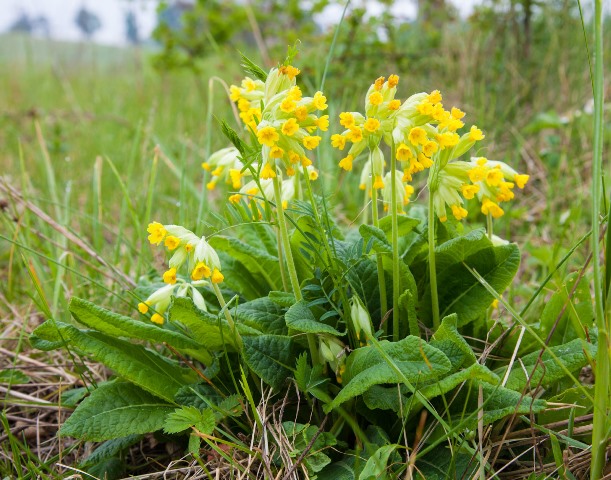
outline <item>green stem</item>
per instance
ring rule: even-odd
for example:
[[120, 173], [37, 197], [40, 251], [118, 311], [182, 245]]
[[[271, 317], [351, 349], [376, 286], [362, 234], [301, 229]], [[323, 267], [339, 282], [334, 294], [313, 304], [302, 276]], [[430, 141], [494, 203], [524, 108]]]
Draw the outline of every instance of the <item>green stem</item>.
[[238, 348], [242, 348], [242, 340], [240, 335], [237, 329], [234, 321], [228, 308], [226, 308], [226, 303], [220, 289], [216, 283], [212, 283], [213, 289], [220, 305], [224, 312], [225, 317], [229, 325], [232, 332], [237, 343]]
[[391, 223], [392, 251], [393, 273], [393, 337], [394, 341], [399, 341], [400, 337], [400, 322], [399, 306], [400, 284], [400, 266], [398, 228], [397, 195], [396, 182], [396, 149], [393, 141], [391, 151]]
[[603, 41], [602, 0], [595, 0], [594, 29], [594, 55], [595, 59], [594, 80], [594, 126], [592, 182], [592, 248], [594, 272], [595, 319], [598, 330], [598, 344], [595, 375], [594, 412], [592, 441], [591, 480], [597, 480], [602, 477], [605, 464], [606, 448], [608, 443], [609, 413], [609, 406], [610, 368], [609, 321], [611, 314], [608, 303], [604, 308], [602, 287], [603, 281], [600, 262], [600, 211], [603, 143]]
[[[343, 408], [343, 407], [339, 406], [334, 409], [348, 424], [352, 429], [361, 445], [367, 445], [369, 442], [367, 435], [363, 431], [358, 424], [357, 420], [351, 415]], [[317, 390], [316, 395], [320, 400], [327, 404], [331, 403], [332, 399], [327, 393]]]
[[487, 219], [487, 233], [489, 240], [493, 241], [492, 240], [493, 230], [493, 222], [492, 215], [489, 213], [488, 212]]
[[[387, 301], [385, 279], [382, 256], [379, 254], [376, 255], [377, 263], [377, 269], [379, 285], [380, 301], [380, 314], [381, 320], [382, 322], [387, 312]], [[373, 187], [373, 183], [375, 180], [375, 175], [372, 175], [372, 221], [374, 227], [379, 228], [378, 201], [377, 190]], [[385, 321], [383, 329], [385, 333], [387, 330], [387, 325]]]
[[[280, 182], [277, 176], [273, 178], [274, 192], [280, 237], [289, 275], [290, 280], [293, 293], [297, 302], [303, 300], [295, 265], [290, 244], [282, 202]], [[307, 334], [308, 344], [314, 365], [318, 364], [319, 360], [316, 336], [313, 334]]]
[[431, 297], [433, 321], [433, 326], [436, 331], [440, 324], [440, 319], [437, 284], [436, 271], [435, 244], [435, 221], [434, 196], [435, 192], [431, 187], [431, 183], [429, 179], [429, 200], [428, 223], [429, 262]]

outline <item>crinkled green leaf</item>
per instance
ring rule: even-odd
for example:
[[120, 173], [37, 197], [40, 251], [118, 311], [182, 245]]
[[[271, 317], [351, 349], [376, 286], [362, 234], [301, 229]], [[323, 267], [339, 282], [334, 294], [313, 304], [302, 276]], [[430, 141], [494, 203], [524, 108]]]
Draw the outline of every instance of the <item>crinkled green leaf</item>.
[[80, 298], [74, 297], [70, 301], [69, 310], [76, 320], [88, 327], [115, 337], [124, 337], [155, 342], [160, 344], [165, 342], [179, 349], [196, 349], [202, 346], [190, 338], [180, 333], [161, 328], [151, 323], [143, 322], [112, 312]]
[[[458, 314], [458, 325], [462, 326], [476, 320], [488, 309], [494, 298], [478, 280], [467, 269], [464, 264], [477, 271], [497, 292], [501, 293], [509, 286], [517, 271], [520, 261], [520, 253], [515, 243], [494, 247], [483, 230], [475, 230], [466, 235], [449, 240], [436, 248], [436, 265], [438, 292], [440, 313], [442, 317], [454, 313]], [[432, 321], [430, 289], [427, 284], [420, 302], [420, 314], [428, 322]]]
[[[402, 380], [398, 374], [388, 363], [379, 351], [374, 346], [366, 346], [353, 351], [348, 357], [345, 378], [346, 383], [344, 387], [337, 395], [332, 402], [325, 406], [325, 411], [330, 411], [344, 402], [365, 392], [374, 385], [394, 383], [402, 383]], [[410, 382], [416, 385], [421, 382], [441, 377], [450, 370], [451, 364], [443, 352], [429, 345], [418, 337], [409, 336], [398, 342], [381, 341], [380, 346]]]
[[89, 441], [103, 441], [135, 434], [142, 434], [156, 431], [162, 428], [166, 415], [174, 410], [175, 406], [168, 403], [129, 382], [116, 381], [106, 383], [95, 390], [76, 409], [60, 429], [60, 435], [70, 436]]
[[[515, 363], [506, 383], [506, 388], [517, 391], [522, 391], [527, 385], [526, 371], [530, 377], [530, 389], [534, 388], [541, 383], [545, 386], [553, 383], [565, 377], [566, 373], [556, 359], [547, 350], [542, 354], [541, 362], [537, 364], [539, 356], [539, 350], [521, 358], [520, 364]], [[576, 339], [568, 343], [550, 348], [553, 353], [569, 372], [575, 372], [588, 363], [588, 357], [592, 358], [596, 357], [596, 346], [579, 339]], [[497, 370], [499, 377], [504, 377], [507, 367]], [[536, 363], [538, 366], [534, 369]]]
[[458, 331], [457, 327], [458, 319], [456, 314], [446, 316], [442, 321], [441, 324], [433, 336], [429, 344], [443, 351], [452, 364], [453, 370], [457, 370], [462, 367], [476, 363], [476, 358], [472, 349]]
[[268, 298], [278, 305], [282, 307], [289, 307], [293, 305], [296, 301], [294, 294], [289, 292], [277, 291], [272, 291], [268, 293]]
[[261, 335], [255, 336], [243, 337], [243, 356], [247, 364], [259, 377], [277, 391], [288, 378], [292, 376], [290, 365], [294, 365], [295, 357], [293, 350], [293, 343], [290, 337], [273, 335]]
[[187, 368], [180, 367], [177, 363], [153, 351], [143, 347], [96, 331], [80, 330], [73, 326], [61, 322], [47, 321], [37, 328], [34, 332], [37, 336], [43, 339], [48, 335], [51, 339], [62, 338], [69, 344], [88, 356], [114, 370], [118, 375], [165, 400], [172, 402], [176, 393], [183, 385], [194, 383], [197, 377], [193, 371]]
[[243, 324], [258, 330], [263, 333], [278, 335], [286, 335], [287, 331], [284, 319], [284, 309], [267, 297], [263, 297], [245, 303], [239, 304], [236, 311], [234, 310], [237, 323]]
[[343, 336], [346, 332], [340, 332], [334, 328], [324, 323], [317, 321], [308, 307], [306, 302], [302, 300], [289, 308], [285, 315], [285, 321], [288, 328], [298, 332], [317, 334], [328, 334], [338, 336]]
[[436, 448], [424, 456], [418, 456], [416, 463], [416, 480], [437, 480], [460, 479], [469, 479], [473, 477], [480, 463], [473, 460], [472, 455], [451, 450], [447, 446], [443, 445]]
[[109, 440], [107, 440], [98, 447], [88, 456], [79, 464], [83, 467], [100, 463], [104, 460], [117, 455], [124, 450], [137, 443], [143, 438], [143, 434], [133, 434]]
[[210, 245], [217, 250], [225, 252], [241, 263], [252, 274], [259, 279], [261, 284], [267, 284], [267, 290], [278, 290], [280, 287], [280, 281], [281, 277], [279, 267], [279, 262], [277, 256], [270, 255], [267, 251], [256, 248], [233, 237], [215, 236], [210, 238]]
[[17, 384], [25, 384], [29, 383], [30, 379], [26, 374], [19, 370], [13, 369], [5, 369], [0, 371], [0, 384], [16, 385]]

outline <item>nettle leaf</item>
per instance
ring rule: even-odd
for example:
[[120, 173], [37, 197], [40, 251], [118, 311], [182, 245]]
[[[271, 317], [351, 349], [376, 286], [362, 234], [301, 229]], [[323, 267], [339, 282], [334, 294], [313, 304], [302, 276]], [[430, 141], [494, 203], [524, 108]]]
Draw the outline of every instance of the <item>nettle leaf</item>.
[[282, 425], [287, 437], [289, 438], [293, 445], [293, 450], [290, 456], [297, 457], [311, 444], [309, 451], [305, 458], [305, 464], [310, 473], [316, 473], [320, 471], [331, 462], [331, 459], [322, 451], [337, 444], [337, 440], [333, 434], [329, 432], [319, 432], [319, 427], [311, 425], [307, 425], [291, 422], [283, 422]]
[[[494, 247], [483, 230], [475, 230], [466, 235], [447, 241], [436, 248], [436, 263], [439, 304], [441, 317], [456, 313], [458, 317], [458, 327], [467, 324], [482, 316], [495, 298], [486, 289], [469, 271], [464, 264], [477, 271], [497, 292], [501, 293], [509, 286], [517, 271], [520, 261], [520, 253], [515, 243]], [[427, 285], [420, 303], [420, 311], [423, 319], [430, 322], [432, 318], [430, 289]]]
[[74, 319], [90, 328], [112, 336], [146, 340], [160, 344], [165, 342], [179, 349], [197, 349], [202, 346], [183, 334], [161, 328], [150, 323], [140, 321], [112, 312], [80, 298], [74, 297], [70, 300], [69, 309]]
[[[395, 364], [410, 382], [415, 385], [425, 381], [439, 378], [452, 369], [450, 361], [441, 351], [429, 345], [418, 337], [409, 336], [398, 342], [381, 341], [379, 345], [385, 353]], [[345, 379], [346, 385], [329, 404], [325, 406], [325, 411], [328, 412], [350, 399], [362, 394], [368, 390], [374, 385], [397, 383], [402, 383], [402, 379], [381, 354], [373, 345], [357, 349], [350, 354], [347, 360]]]
[[116, 381], [106, 383], [95, 390], [76, 409], [60, 429], [59, 434], [65, 436], [70, 436], [89, 441], [103, 441], [135, 434], [143, 434], [156, 431], [162, 428], [166, 416], [174, 410], [175, 406], [164, 401], [129, 382]]
[[210, 409], [199, 410], [198, 408], [191, 406], [183, 406], [168, 414], [163, 427], [164, 432], [169, 434], [178, 433], [194, 427], [200, 432], [209, 435], [213, 433], [216, 425], [214, 412]]
[[245, 303], [239, 304], [236, 310], [232, 311], [237, 322], [251, 327], [258, 330], [263, 333], [278, 335], [285, 335], [287, 330], [284, 318], [284, 309], [267, 297], [263, 297]]
[[321, 322], [316, 320], [314, 316], [308, 307], [306, 302], [302, 300], [289, 308], [285, 315], [285, 321], [288, 328], [298, 332], [317, 334], [328, 334], [337, 336], [341, 336], [345, 335], [345, 332], [340, 332], [334, 328]]
[[200, 410], [220, 404], [225, 397], [210, 385], [206, 383], [200, 383], [192, 385], [187, 385], [181, 388], [177, 393], [174, 400], [180, 405], [187, 406], [192, 406]]
[[174, 396], [183, 385], [195, 383], [197, 377], [192, 370], [185, 368], [153, 351], [143, 347], [96, 331], [80, 330], [73, 326], [60, 322], [48, 320], [34, 331], [39, 338], [54, 340], [58, 338], [73, 346], [84, 354], [105, 365], [127, 380], [169, 402], [173, 402]]
[[308, 362], [308, 355], [304, 352], [297, 358], [295, 375], [294, 376], [299, 390], [305, 393], [312, 393], [316, 398], [316, 389], [322, 386], [329, 381], [329, 377], [324, 375], [322, 365], [318, 365], [311, 367]]
[[[442, 378], [419, 388], [420, 393], [427, 399], [432, 399], [438, 396], [444, 395], [452, 390], [467, 380], [477, 379], [495, 385], [499, 384], [500, 380], [499, 377], [486, 367], [476, 363], [465, 369]], [[404, 386], [399, 389], [396, 387], [387, 387], [375, 386], [363, 394], [363, 399], [366, 406], [371, 409], [393, 410], [398, 413], [402, 412], [406, 412], [408, 407], [413, 411], [417, 407], [422, 403], [416, 397], [412, 397]]]
[[259, 336], [243, 337], [243, 356], [248, 366], [262, 379], [276, 390], [279, 390], [287, 378], [291, 377], [292, 373], [289, 365], [293, 365], [295, 361], [295, 356], [293, 352], [293, 343], [290, 337], [273, 335], [261, 335]]
[[[566, 371], [575, 372], [587, 364], [589, 359], [596, 357], [596, 346], [579, 339], [576, 339], [563, 345], [551, 347], [542, 354], [541, 362], [537, 363], [539, 356], [539, 350], [520, 358], [524, 368], [515, 364], [509, 376], [505, 387], [517, 391], [523, 391], [527, 384], [526, 371], [530, 378], [530, 389], [536, 388], [539, 384], [547, 386], [565, 377]], [[505, 374], [507, 367], [497, 370], [497, 374], [502, 378]], [[548, 350], [552, 352], [558, 359], [557, 361]], [[558, 363], [561, 362], [564, 368]]]
[[[174, 322], [178, 322], [185, 326], [196, 341], [211, 351], [220, 351], [227, 347], [231, 350], [236, 350], [237, 344], [234, 338], [230, 327], [226, 320], [199, 309], [190, 298], [185, 297], [175, 298], [169, 309], [169, 319]], [[241, 335], [258, 335], [260, 332], [246, 325], [237, 322], [236, 327]]]
[[440, 326], [433, 336], [429, 344], [443, 351], [452, 364], [453, 370], [457, 370], [464, 366], [476, 363], [476, 357], [472, 349], [458, 331], [457, 327], [458, 319], [456, 313], [443, 318]]
[[259, 249], [231, 237], [216, 236], [210, 238], [210, 245], [217, 250], [225, 252], [241, 263], [249, 273], [259, 279], [259, 284], [264, 282], [268, 285], [267, 291], [272, 290], [278, 290], [281, 286], [279, 283], [281, 277], [278, 257], [270, 254], [267, 251]]

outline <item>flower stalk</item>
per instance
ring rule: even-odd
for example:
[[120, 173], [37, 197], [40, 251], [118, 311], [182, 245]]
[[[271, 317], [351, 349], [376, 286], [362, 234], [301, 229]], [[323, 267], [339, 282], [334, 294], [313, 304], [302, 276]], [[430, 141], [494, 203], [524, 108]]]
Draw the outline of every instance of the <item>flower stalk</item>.
[[399, 249], [398, 245], [399, 241], [398, 234], [398, 216], [396, 172], [396, 147], [394, 142], [392, 142], [391, 151], [391, 220], [392, 252], [393, 278], [393, 337], [394, 341], [400, 341], [400, 321], [399, 306], [400, 284], [400, 264]]
[[[380, 254], [376, 255], [380, 300], [380, 316], [383, 321], [387, 311], [387, 301], [385, 277], [383, 264], [383, 260]], [[374, 227], [379, 228], [378, 199], [377, 188], [372, 187], [371, 193], [372, 197], [372, 222]], [[375, 176], [372, 174], [372, 186], [374, 181]], [[386, 324], [384, 321], [384, 330], [387, 330]]]
[[433, 326], [436, 331], [440, 324], [440, 319], [437, 284], [436, 271], [435, 243], [435, 209], [434, 202], [435, 190], [430, 179], [436, 171], [433, 169], [429, 178], [429, 198], [428, 221], [428, 250], [431, 297], [433, 322]]

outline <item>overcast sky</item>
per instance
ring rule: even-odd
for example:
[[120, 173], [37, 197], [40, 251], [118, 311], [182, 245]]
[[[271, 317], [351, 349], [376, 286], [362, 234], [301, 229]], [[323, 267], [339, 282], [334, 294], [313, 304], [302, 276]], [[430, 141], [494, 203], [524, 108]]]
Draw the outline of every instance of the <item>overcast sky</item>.
[[[75, 23], [75, 17], [78, 10], [83, 6], [96, 14], [100, 18], [102, 26], [95, 34], [93, 39], [100, 43], [120, 45], [125, 43], [126, 32], [125, 13], [132, 9], [136, 16], [140, 38], [148, 38], [155, 25], [156, 0], [4, 0], [0, 0], [0, 32], [5, 32], [23, 12], [31, 18], [41, 15], [46, 17], [50, 25], [51, 36], [56, 39], [77, 41], [82, 39], [81, 33]], [[396, 12], [404, 17], [415, 16], [415, 0], [398, 0], [395, 5]], [[341, 7], [334, 6], [328, 9], [317, 20], [324, 26], [337, 22], [341, 14]], [[468, 14], [472, 9], [473, 5], [480, 2], [476, 0], [452, 0], [459, 7], [463, 14]], [[375, 15], [381, 11], [381, 5], [374, 0], [364, 0], [371, 15]], [[359, 4], [357, 0], [352, 4]]]

